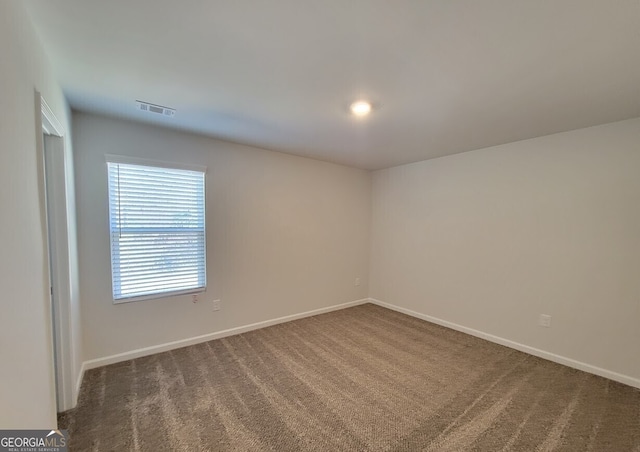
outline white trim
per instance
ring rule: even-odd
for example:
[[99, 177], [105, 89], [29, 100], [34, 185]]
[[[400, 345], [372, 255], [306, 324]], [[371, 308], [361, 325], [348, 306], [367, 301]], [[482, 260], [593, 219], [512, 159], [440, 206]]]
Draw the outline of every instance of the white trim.
[[77, 394], [73, 392], [74, 385], [72, 373], [75, 343], [73, 337], [71, 314], [71, 292], [68, 220], [67, 200], [67, 163], [65, 129], [42, 95], [36, 91], [36, 103], [40, 111], [40, 127], [37, 138], [43, 164], [43, 194], [46, 226], [49, 282], [51, 290], [51, 313], [55, 383], [56, 407], [58, 411], [65, 411], [74, 407]]
[[40, 95], [40, 101], [42, 121], [42, 128], [47, 135], [53, 135], [59, 137], [64, 137], [63, 129], [64, 130], [61, 124], [56, 117], [52, 110], [47, 103], [44, 98]]
[[91, 369], [171, 350], [226, 337], [240, 334], [254, 330], [303, 318], [343, 309], [367, 303], [370, 299], [366, 298], [332, 306], [255, 323], [203, 335], [134, 350], [105, 357], [85, 361], [82, 366], [82, 372]]
[[427, 315], [372, 298], [368, 302], [414, 317], [461, 332], [532, 355], [560, 364], [606, 378], [634, 387], [640, 388], [640, 379], [629, 376], [595, 366], [569, 358], [522, 344], [497, 336]]
[[124, 304], [132, 302], [152, 300], [179, 296], [205, 293], [208, 287], [204, 286], [204, 287], [166, 292], [155, 293], [144, 295], [120, 298], [112, 300], [114, 305]]
[[200, 165], [180, 163], [133, 157], [121, 155], [105, 154], [105, 159], [106, 163], [116, 163], [148, 166], [190, 171], [205, 173], [207, 173], [207, 167]]
[[73, 343], [71, 335], [71, 294], [69, 270], [70, 266], [69, 257], [68, 229], [66, 199], [64, 138], [54, 135], [44, 135], [43, 140], [43, 149], [45, 180], [45, 195], [50, 280], [53, 322], [54, 326], [55, 365], [57, 382], [57, 407], [60, 412], [73, 408], [73, 377], [71, 372], [73, 356]]
[[80, 369], [79, 373], [76, 379], [75, 389], [73, 401], [73, 409], [77, 406], [79, 394], [80, 394], [81, 386], [86, 368], [85, 367], [85, 362], [83, 362]]

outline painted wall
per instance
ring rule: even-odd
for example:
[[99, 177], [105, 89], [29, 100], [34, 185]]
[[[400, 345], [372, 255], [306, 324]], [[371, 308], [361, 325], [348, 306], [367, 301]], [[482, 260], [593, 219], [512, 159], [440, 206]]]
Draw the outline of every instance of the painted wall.
[[[225, 142], [190, 134], [83, 113], [73, 113], [78, 219], [81, 293], [85, 346], [85, 360], [95, 359], [356, 300], [367, 297], [371, 186], [369, 172], [318, 161]], [[114, 154], [206, 166], [207, 276], [208, 288], [195, 305], [188, 295], [113, 305], [112, 301], [105, 154]], [[215, 313], [211, 307], [214, 299], [222, 299], [222, 309]], [[361, 278], [361, 286], [353, 285], [357, 277]]]
[[[640, 380], [640, 327], [640, 166], [640, 118], [508, 144], [374, 172], [373, 176], [372, 244], [370, 296], [397, 306], [635, 378]], [[552, 327], [547, 329], [536, 325], [540, 313], [552, 315]]]
[[70, 282], [71, 304], [69, 312], [73, 340], [74, 376], [79, 376], [82, 353], [77, 275], [72, 166], [70, 135], [70, 113], [64, 97], [51, 72], [49, 64], [29, 18], [18, 1], [0, 0], [0, 179], [2, 186], [0, 197], [2, 254], [0, 252], [0, 282], [3, 313], [0, 320], [0, 428], [51, 428], [57, 425], [56, 419], [51, 312], [49, 300], [48, 264], [43, 175], [40, 111], [35, 107], [35, 90], [40, 91], [62, 125], [67, 139], [65, 148], [70, 178], [67, 183], [69, 218], [69, 254], [72, 264]]

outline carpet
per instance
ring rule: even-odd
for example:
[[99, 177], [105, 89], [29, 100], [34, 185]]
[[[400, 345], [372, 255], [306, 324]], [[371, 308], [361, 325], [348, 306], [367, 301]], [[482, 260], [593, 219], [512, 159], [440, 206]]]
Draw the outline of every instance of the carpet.
[[87, 371], [85, 375], [77, 409], [64, 414], [60, 421], [70, 430], [70, 450], [87, 451], [562, 451], [640, 451], [640, 390], [572, 369], [371, 304], [367, 304]]

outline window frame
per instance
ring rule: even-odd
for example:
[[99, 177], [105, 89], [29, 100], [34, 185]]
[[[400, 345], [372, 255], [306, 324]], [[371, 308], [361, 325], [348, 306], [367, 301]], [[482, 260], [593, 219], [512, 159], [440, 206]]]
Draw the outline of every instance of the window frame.
[[[111, 275], [111, 296], [114, 304], [120, 304], [132, 302], [166, 298], [184, 295], [196, 294], [206, 292], [207, 288], [207, 232], [206, 219], [207, 209], [206, 205], [207, 167], [205, 166], [163, 161], [119, 155], [105, 154], [105, 165], [107, 181], [107, 194], [106, 198], [107, 208], [107, 217], [109, 241], [109, 264]], [[115, 298], [115, 286], [113, 266], [114, 260], [113, 252], [114, 248], [113, 239], [113, 232], [111, 226], [111, 202], [109, 189], [110, 185], [109, 176], [109, 163], [143, 166], [179, 170], [193, 171], [203, 173], [203, 225], [204, 283], [202, 287], [186, 289], [182, 289], [139, 295], [126, 296], [119, 298]]]

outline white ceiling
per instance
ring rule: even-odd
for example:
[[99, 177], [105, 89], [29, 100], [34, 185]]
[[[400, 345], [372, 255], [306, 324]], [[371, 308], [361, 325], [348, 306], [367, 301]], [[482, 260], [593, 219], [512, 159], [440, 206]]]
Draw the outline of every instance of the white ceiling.
[[[376, 169], [558, 132], [640, 116], [640, 0], [158, 0], [25, 0], [27, 6], [72, 108], [180, 128], [265, 148], [370, 169]], [[176, 117], [170, 120], [136, 110], [135, 99], [177, 108]], [[372, 100], [377, 110], [364, 121], [348, 115], [348, 104], [359, 97]]]

